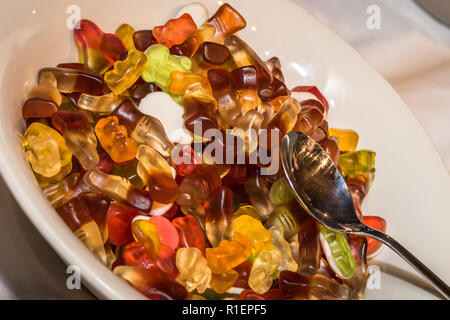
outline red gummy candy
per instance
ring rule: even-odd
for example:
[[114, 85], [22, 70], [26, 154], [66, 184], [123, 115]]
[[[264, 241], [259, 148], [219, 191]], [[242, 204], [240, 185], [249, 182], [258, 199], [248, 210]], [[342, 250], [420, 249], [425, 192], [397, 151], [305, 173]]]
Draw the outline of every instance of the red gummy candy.
[[[387, 224], [385, 219], [381, 217], [375, 216], [363, 216], [363, 223], [370, 227], [385, 233]], [[367, 253], [367, 257], [370, 258], [377, 254], [379, 251], [382, 245], [380, 242], [371, 238], [366, 237], [367, 239], [368, 244]]]

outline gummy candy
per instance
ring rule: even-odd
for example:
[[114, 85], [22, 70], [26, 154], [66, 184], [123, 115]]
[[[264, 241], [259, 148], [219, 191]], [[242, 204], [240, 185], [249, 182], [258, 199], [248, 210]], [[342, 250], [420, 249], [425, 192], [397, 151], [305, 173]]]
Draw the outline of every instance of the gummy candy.
[[232, 198], [232, 191], [228, 188], [224, 186], [221, 186], [214, 189], [209, 195], [205, 204], [206, 232], [207, 237], [212, 246], [216, 248], [223, 239], [231, 240], [234, 232], [233, 227], [233, 218], [231, 210]]
[[200, 83], [207, 93], [212, 94], [212, 91], [210, 87], [209, 82], [207, 78], [197, 74], [193, 73], [188, 73], [177, 71], [171, 72], [171, 79], [170, 84], [168, 89], [171, 94], [180, 95], [185, 95], [186, 89], [191, 85], [195, 83]]
[[347, 237], [344, 233], [336, 232], [326, 228], [324, 226], [320, 226], [320, 240], [322, 247], [324, 253], [330, 266], [339, 278], [343, 279], [347, 279], [352, 278], [355, 273], [356, 269], [356, 262], [354, 257], [350, 249]]
[[340, 151], [345, 153], [348, 152], [354, 152], [356, 149], [358, 144], [359, 138], [359, 136], [357, 132], [353, 130], [349, 129], [348, 130], [344, 129], [340, 129], [330, 128], [329, 131], [329, 135], [337, 137]]
[[100, 114], [111, 114], [127, 97], [111, 93], [104, 95], [100, 96], [95, 96], [87, 94], [82, 94], [78, 100], [77, 106], [81, 109], [92, 112]]
[[128, 163], [119, 165], [115, 164], [110, 173], [113, 175], [122, 177], [130, 181], [131, 184], [138, 188], [143, 189], [146, 185], [146, 183], [141, 179], [137, 173], [138, 160], [136, 159]]
[[308, 218], [301, 224], [299, 229], [298, 236], [298, 240], [299, 246], [298, 251], [298, 258], [297, 260], [299, 268], [298, 267], [298, 272], [304, 276], [311, 276], [317, 273], [320, 266], [321, 251], [320, 238], [320, 233], [319, 229], [315, 220], [311, 218]]
[[216, 292], [220, 294], [224, 293], [230, 289], [235, 283], [240, 275], [234, 270], [228, 270], [230, 271], [219, 273], [213, 273], [211, 278], [210, 287]]
[[257, 293], [252, 290], [247, 289], [242, 291], [238, 298], [238, 300], [281, 300], [285, 298], [284, 295], [283, 291], [280, 289], [272, 289], [263, 294], [262, 295]]
[[127, 281], [148, 298], [152, 300], [183, 300], [187, 297], [187, 293], [186, 289], [163, 272], [157, 269], [149, 269], [126, 266], [119, 266], [114, 269], [114, 273], [120, 276]]
[[172, 164], [175, 168], [177, 175], [183, 177], [189, 175], [195, 169], [196, 165], [200, 164], [202, 160], [194, 151], [191, 146], [182, 146], [174, 159]]
[[269, 69], [274, 77], [283, 82], [285, 81], [284, 76], [281, 69], [281, 63], [278, 57], [273, 57], [267, 61], [266, 64]]
[[185, 42], [178, 46], [175, 46], [180, 55], [191, 56], [203, 42], [207, 41], [222, 42], [227, 36], [235, 33], [246, 27], [246, 20], [233, 8], [228, 4], [226, 3], [221, 5], [221, 6], [214, 15], [198, 28], [197, 32], [186, 40]]
[[72, 69], [78, 70], [85, 71], [84, 64], [82, 63], [62, 63], [57, 65], [57, 68], [61, 68]]
[[163, 45], [153, 45], [147, 49], [145, 53], [148, 59], [149, 67], [143, 72], [142, 77], [145, 81], [154, 83], [164, 91], [167, 92], [169, 91], [168, 87], [171, 79], [170, 76], [173, 71], [179, 71], [189, 73], [192, 64], [190, 59], [186, 57], [180, 57], [171, 55], [168, 48]]
[[[371, 227], [382, 232], [386, 232], [386, 228], [387, 224], [385, 219], [381, 217], [375, 216], [371, 216], [365, 215], [362, 220], [363, 220], [363, 223], [370, 227]], [[380, 250], [382, 246], [382, 244], [378, 241], [374, 239], [370, 238], [367, 237], [367, 259], [370, 259], [374, 257]]]
[[74, 186], [71, 188], [69, 190], [65, 195], [61, 201], [64, 204], [84, 193], [91, 193], [96, 191], [85, 183], [84, 178], [86, 174], [85, 172], [80, 172], [80, 176], [77, 180]]
[[69, 174], [72, 168], [72, 154], [67, 148], [63, 138], [58, 132], [51, 128], [42, 124], [35, 122], [29, 127], [24, 135], [23, 146], [26, 156], [32, 167], [33, 171], [42, 176], [48, 178], [54, 177], [55, 176], [62, 171], [65, 175]]
[[162, 44], [170, 48], [174, 45], [181, 44], [197, 31], [197, 27], [191, 16], [189, 14], [185, 13], [178, 18], [170, 20], [163, 26], [155, 27], [152, 31], [154, 37], [160, 45]]
[[202, 135], [209, 129], [218, 129], [217, 119], [215, 113], [217, 106], [217, 102], [204, 88], [200, 83], [194, 83], [186, 89], [183, 99], [184, 113], [183, 117], [184, 119], [184, 124], [187, 129], [193, 133], [195, 126], [201, 125]]
[[191, 174], [187, 175], [180, 184], [180, 194], [177, 200], [177, 203], [182, 206], [186, 206], [194, 208], [205, 201], [210, 193], [222, 184], [220, 178], [218, 171], [212, 166], [204, 164], [195, 167]]
[[73, 173], [68, 176], [62, 180], [46, 187], [42, 190], [44, 195], [46, 196], [51, 205], [55, 208], [60, 207], [63, 203], [64, 198], [67, 193], [72, 189], [73, 189], [77, 182], [80, 178], [80, 173]]
[[218, 247], [206, 249], [206, 257], [209, 265], [213, 273], [218, 274], [225, 273], [229, 271], [243, 262], [248, 258], [251, 252], [252, 246], [251, 240], [244, 236], [236, 232], [232, 241], [226, 240], [222, 240]]
[[281, 254], [277, 248], [274, 247], [269, 250], [265, 249], [259, 253], [254, 262], [252, 267], [248, 282], [251, 289], [260, 294], [264, 294], [271, 288], [273, 281], [272, 274], [276, 272], [279, 261], [281, 258]]
[[230, 170], [222, 179], [223, 184], [227, 186], [231, 187], [244, 184], [247, 178], [247, 166], [245, 165], [235, 164], [233, 165], [232, 165]]
[[242, 215], [234, 220], [235, 232], [236, 232], [245, 236], [252, 241], [252, 249], [250, 257], [251, 260], [258, 256], [261, 251], [265, 249], [270, 250], [272, 247], [272, 236], [271, 232], [264, 228], [264, 227], [260, 221], [255, 219], [248, 215]]
[[298, 273], [286, 270], [285, 270], [280, 273], [278, 280], [278, 287], [289, 297], [296, 299], [332, 300], [336, 300], [349, 299], [351, 295], [350, 289], [344, 285], [340, 284], [332, 279], [321, 274], [317, 274], [311, 277], [307, 277], [303, 276]]
[[337, 166], [339, 162], [340, 156], [340, 150], [337, 142], [334, 137], [330, 138], [325, 138], [322, 143], [322, 147], [324, 150], [330, 157], [333, 161], [333, 163]]
[[172, 221], [172, 223], [178, 231], [179, 239], [179, 247], [191, 248], [195, 248], [199, 249], [204, 256], [206, 254], [205, 241], [203, 233], [200, 224], [197, 219], [193, 216], [188, 215], [186, 216], [177, 218]]
[[[280, 142], [286, 133], [290, 132], [294, 127], [297, 121], [297, 117], [301, 110], [300, 104], [293, 98], [289, 98], [268, 124], [267, 129], [269, 134], [272, 130], [278, 130], [279, 134]], [[267, 141], [267, 145], [270, 145], [270, 138], [268, 143]]]
[[223, 118], [229, 125], [233, 126], [236, 122], [242, 115], [242, 111], [241, 106], [238, 102], [238, 95], [236, 91], [232, 88], [232, 81], [231, 74], [227, 70], [221, 69], [212, 69], [208, 71], [208, 78], [213, 91], [214, 98], [217, 100], [218, 111]]
[[147, 220], [139, 219], [135, 219], [131, 227], [134, 238], [142, 244], [144, 245], [150, 258], [155, 261], [159, 269], [173, 277], [177, 275], [178, 271], [175, 262], [175, 249], [177, 248], [179, 240], [177, 231], [176, 230], [169, 220], [163, 217], [156, 216]]
[[250, 172], [245, 183], [245, 189], [253, 206], [254, 206], [257, 212], [262, 219], [267, 219], [274, 209], [272, 204], [270, 200], [269, 192], [269, 188], [267, 182], [256, 172]]
[[95, 132], [99, 141], [104, 149], [109, 155], [114, 162], [119, 163], [127, 162], [134, 159], [137, 153], [137, 147], [136, 142], [132, 139], [128, 138], [127, 130], [124, 126], [120, 126], [117, 117], [113, 116], [101, 119], [100, 118], [95, 127]]
[[136, 31], [133, 35], [133, 42], [136, 49], [142, 52], [144, 52], [150, 47], [155, 44], [157, 44], [157, 42], [153, 35], [152, 30], [139, 30], [141, 31]]
[[216, 28], [212, 24], [205, 23], [199, 26], [197, 31], [182, 44], [173, 46], [170, 50], [172, 54], [180, 56], [191, 57], [197, 50], [202, 43], [206, 41], [212, 40], [215, 36], [216, 32]]
[[280, 227], [283, 231], [285, 239], [289, 239], [293, 236], [296, 235], [300, 227], [300, 225], [304, 220], [305, 218], [309, 217], [307, 213], [295, 203], [292, 203], [286, 206], [276, 207], [275, 209], [266, 222], [264, 226], [268, 229], [275, 227]]
[[140, 214], [134, 209], [114, 201], [111, 205], [107, 213], [106, 219], [106, 223], [108, 227], [109, 233], [109, 237], [108, 239], [110, 243], [116, 246], [124, 245], [133, 241], [133, 237], [131, 231], [131, 226], [132, 220]]
[[290, 247], [289, 242], [285, 240], [282, 228], [271, 228], [270, 232], [272, 236], [272, 247], [277, 249], [280, 253], [280, 259], [278, 262], [276, 273], [276, 277], [278, 277], [280, 271], [284, 270], [297, 271], [298, 267], [297, 263], [294, 259], [292, 255]]
[[[151, 260], [144, 245], [140, 244], [139, 242], [135, 241], [127, 244], [123, 250], [122, 256], [124, 261], [127, 266], [139, 267], [147, 269], [158, 269], [157, 265], [155, 261]], [[132, 239], [131, 230], [129, 230]]]
[[139, 144], [143, 144], [153, 148], [165, 157], [169, 157], [174, 146], [169, 140], [163, 126], [159, 120], [154, 117], [145, 114], [139, 111], [138, 107], [129, 99], [127, 99], [111, 114], [118, 117], [120, 124], [126, 128], [130, 138], [134, 139]]
[[291, 190], [289, 185], [287, 179], [283, 177], [278, 180], [272, 184], [270, 191], [270, 201], [277, 206], [281, 206], [286, 205], [291, 201], [295, 198], [294, 197]]
[[92, 217], [97, 224], [102, 236], [104, 243], [106, 243], [108, 239], [108, 229], [106, 223], [106, 217], [108, 210], [110, 206], [111, 200], [110, 198], [98, 193], [92, 192], [88, 193], [83, 193], [77, 197], [85, 202], [90, 212]]
[[328, 137], [328, 131], [324, 132], [321, 126], [325, 120], [325, 108], [319, 101], [315, 100], [306, 100], [301, 103], [302, 109], [297, 119], [294, 129], [312, 137], [319, 143], [323, 138]]
[[234, 70], [236, 67], [233, 60], [232, 62], [230, 53], [227, 47], [221, 44], [213, 42], [205, 41], [199, 47], [191, 59], [192, 61], [192, 71], [196, 74], [207, 76], [208, 71], [214, 68], [221, 67], [230, 71]]
[[78, 197], [57, 209], [58, 213], [71, 230], [85, 245], [88, 248], [104, 263], [106, 263], [106, 253], [103, 244], [103, 240], [98, 226], [92, 217], [88, 206], [84, 200]]
[[350, 153], [342, 154], [339, 160], [339, 166], [342, 172], [344, 177], [348, 177], [353, 178], [360, 179], [365, 182], [370, 177], [371, 173], [374, 169], [375, 165], [375, 159], [376, 153], [372, 151], [368, 150], [360, 150]]
[[120, 57], [122, 53], [128, 51], [121, 39], [117, 36], [113, 34], [106, 34], [95, 24], [91, 21], [83, 19], [79, 23], [79, 28], [74, 28], [74, 38], [79, 51], [80, 62], [84, 61], [85, 69], [98, 74], [104, 74]]
[[94, 133], [89, 125], [88, 119], [84, 113], [67, 111], [57, 111], [52, 117], [52, 124], [58, 131], [62, 133], [67, 147], [79, 161], [83, 168], [87, 170], [95, 168], [99, 162], [99, 158], [97, 150], [97, 140]]
[[368, 243], [365, 237], [356, 235], [349, 235], [349, 243], [352, 253], [355, 258], [356, 262], [356, 270], [354, 276], [350, 279], [344, 281], [344, 283], [352, 289], [352, 299], [362, 300], [364, 296], [364, 292], [366, 287], [367, 280], [369, 276], [367, 262], [366, 257], [367, 255]]
[[258, 85], [258, 89], [260, 93], [263, 90], [272, 90], [268, 89], [273, 80], [272, 74], [265, 64], [257, 54], [252, 50], [248, 44], [238, 37], [234, 35], [230, 35], [230, 36], [226, 38], [224, 44], [229, 50], [232, 56], [237, 67], [253, 66], [257, 69]]
[[235, 89], [238, 96], [238, 102], [240, 106], [241, 110], [244, 114], [251, 110], [256, 108], [261, 102], [258, 96], [257, 75], [257, 69], [253, 66], [246, 66], [235, 69], [231, 73], [232, 87]]
[[48, 72], [47, 73], [43, 73], [39, 80], [39, 84], [30, 91], [28, 98], [23, 105], [22, 110], [22, 114], [25, 119], [34, 118], [49, 118], [57, 111], [62, 101], [62, 97], [57, 87], [56, 77], [52, 73]]
[[258, 107], [257, 110], [262, 116], [263, 114], [263, 120], [260, 126], [261, 129], [267, 129], [267, 127], [271, 120], [273, 119], [274, 115], [275, 114], [273, 105], [270, 105], [272, 104], [266, 102], [262, 102]]
[[178, 248], [176, 255], [176, 262], [179, 273], [177, 280], [180, 283], [185, 287], [188, 292], [191, 292], [195, 290], [200, 294], [204, 292], [209, 284], [212, 276], [211, 269], [209, 268], [206, 260], [199, 249], [193, 247], [191, 248]]
[[244, 18], [232, 7], [229, 4], [225, 3], [217, 10], [217, 12], [206, 22], [212, 25], [216, 28], [216, 37], [224, 38], [237, 32], [245, 28], [246, 26], [246, 22]]
[[132, 26], [126, 23], [124, 23], [117, 29], [115, 33], [123, 42], [128, 51], [134, 48], [134, 45], [133, 36], [136, 31]]
[[58, 90], [62, 93], [84, 93], [92, 95], [102, 95], [106, 93], [106, 85], [102, 77], [97, 74], [86, 71], [73, 69], [57, 68], [44, 68], [39, 71], [38, 78], [40, 83], [42, 77], [46, 77], [49, 72], [56, 78]]
[[[296, 93], [307, 93], [311, 95], [320, 102], [321, 105], [323, 106], [324, 110], [323, 109], [324, 118], [326, 118], [329, 110], [329, 105], [327, 100], [316, 86], [297, 86], [291, 90], [291, 92]], [[301, 99], [304, 100], [306, 99]]]
[[96, 169], [87, 172], [84, 177], [84, 181], [88, 186], [101, 193], [112, 198], [112, 199], [123, 203], [143, 212], [149, 212], [153, 203], [150, 199], [148, 191], [142, 190], [135, 187], [126, 179], [122, 177], [106, 174]]
[[179, 187], [173, 177], [171, 168], [165, 159], [152, 148], [145, 145], [140, 145], [138, 149], [137, 158], [139, 161], [137, 168], [137, 172], [141, 179], [146, 182], [152, 200], [162, 203], [173, 203], [177, 198], [179, 194]]
[[240, 138], [244, 143], [244, 150], [246, 155], [251, 154], [257, 150], [258, 146], [258, 137], [257, 133], [259, 132], [260, 126], [263, 120], [263, 116], [258, 111], [254, 110], [250, 110], [242, 117], [235, 123], [235, 127], [231, 130], [231, 134], [236, 136]]
[[145, 54], [134, 49], [130, 49], [128, 53], [127, 59], [123, 61], [117, 61], [114, 65], [114, 70], [109, 71], [105, 74], [104, 79], [105, 83], [110, 87], [113, 92], [117, 94], [121, 94], [135, 83], [145, 70], [149, 67], [149, 63]]
[[285, 83], [273, 76], [273, 80], [271, 84], [268, 88], [261, 91], [258, 93], [263, 101], [271, 101], [269, 102], [275, 106], [275, 110], [279, 110], [283, 104], [291, 95], [291, 93], [285, 84]]

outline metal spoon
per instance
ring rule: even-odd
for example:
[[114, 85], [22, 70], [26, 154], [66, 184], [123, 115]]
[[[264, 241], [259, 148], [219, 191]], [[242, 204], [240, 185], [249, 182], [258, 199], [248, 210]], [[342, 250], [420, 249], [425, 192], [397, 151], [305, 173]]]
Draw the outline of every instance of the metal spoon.
[[290, 132], [283, 139], [281, 149], [281, 160], [285, 174], [290, 186], [294, 192], [295, 197], [306, 211], [319, 222], [326, 227], [336, 231], [367, 236], [382, 242], [396, 252], [420, 273], [431, 281], [434, 286], [446, 299], [450, 299], [450, 287], [445, 283], [406, 249], [391, 237], [379, 231], [366, 226], [358, 219], [350, 192], [344, 179], [332, 160], [319, 144], [301, 132]]

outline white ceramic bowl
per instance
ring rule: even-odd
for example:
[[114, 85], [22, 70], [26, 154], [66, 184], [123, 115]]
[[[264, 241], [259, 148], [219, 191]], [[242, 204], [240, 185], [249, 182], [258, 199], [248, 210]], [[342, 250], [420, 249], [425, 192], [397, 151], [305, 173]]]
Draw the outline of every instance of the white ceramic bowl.
[[[298, 6], [286, 1], [245, 0], [229, 2], [247, 18], [248, 28], [240, 34], [265, 58], [280, 56], [288, 85], [316, 84], [330, 101], [330, 123], [332, 127], [353, 128], [360, 133], [360, 147], [377, 151], [377, 174], [373, 188], [366, 200], [363, 211], [368, 214], [384, 216], [388, 222], [388, 231], [445, 280], [450, 283], [450, 263], [448, 229], [450, 222], [450, 180], [447, 171], [430, 141], [409, 110], [394, 91], [355, 51]], [[21, 117], [21, 105], [25, 96], [34, 84], [38, 70], [44, 67], [77, 60], [71, 31], [67, 29], [66, 22], [69, 16], [66, 12], [69, 5], [79, 5], [82, 17], [96, 22], [104, 31], [113, 32], [124, 21], [138, 29], [149, 28], [162, 24], [188, 2], [180, 0], [163, 1], [149, 0], [106, 1], [72, 0], [53, 1], [3, 0], [0, 4], [1, 19], [0, 38], [0, 98], [2, 109], [0, 120], [0, 170], [10, 189], [32, 222], [67, 264], [80, 265], [84, 284], [98, 297], [109, 299], [139, 299], [143, 297], [122, 280], [106, 269], [71, 233], [49, 204], [34, 181], [32, 173], [22, 151], [20, 136], [25, 127]], [[435, 297], [419, 287], [424, 285], [409, 266], [391, 252], [386, 249], [371, 263], [379, 265], [382, 271], [379, 290], [367, 290], [367, 298], [430, 298]], [[203, 1], [213, 13], [219, 4], [214, 1]]]

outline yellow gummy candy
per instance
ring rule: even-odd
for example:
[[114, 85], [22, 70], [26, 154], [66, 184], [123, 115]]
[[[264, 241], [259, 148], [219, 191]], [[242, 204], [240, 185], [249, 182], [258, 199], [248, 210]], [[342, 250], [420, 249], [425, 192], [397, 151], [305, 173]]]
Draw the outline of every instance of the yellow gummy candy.
[[194, 247], [189, 248], [178, 248], [176, 255], [176, 265], [180, 273], [179, 274], [176, 280], [178, 282], [184, 286], [189, 293], [195, 290], [199, 293], [203, 293], [208, 286], [211, 280], [212, 274], [206, 260], [203, 256], [201, 251]]
[[277, 248], [274, 247], [270, 250], [263, 250], [256, 258], [253, 264], [250, 274], [249, 278], [248, 283], [251, 289], [260, 294], [264, 294], [271, 288], [273, 281], [272, 275], [276, 272], [279, 262], [281, 258], [281, 254]]
[[338, 139], [339, 150], [342, 152], [352, 152], [356, 150], [359, 140], [359, 136], [357, 132], [353, 130], [349, 129], [342, 129], [330, 128], [329, 131], [329, 135], [337, 137]]
[[272, 236], [272, 246], [278, 249], [280, 253], [280, 260], [279, 260], [275, 276], [277, 277], [282, 270], [286, 270], [296, 272], [298, 268], [298, 264], [293, 258], [290, 244], [285, 239], [281, 228], [271, 228], [270, 232]]
[[266, 249], [270, 250], [272, 246], [272, 236], [271, 232], [264, 227], [260, 221], [248, 215], [242, 215], [234, 220], [235, 231], [245, 236], [252, 241], [251, 261], [263, 250]]
[[67, 148], [63, 138], [56, 130], [37, 122], [31, 125], [27, 130], [24, 136], [23, 147], [28, 160], [30, 163], [34, 172], [35, 172], [44, 178], [50, 178], [58, 175], [62, 168], [68, 166], [72, 159], [72, 153]]
[[134, 49], [135, 48], [134, 44], [133, 35], [136, 31], [132, 26], [126, 23], [124, 23], [116, 30], [115, 34], [124, 42], [125, 46], [128, 50]]
[[222, 273], [217, 274], [213, 274], [211, 279], [210, 286], [214, 291], [220, 294], [224, 293], [234, 285], [239, 276], [239, 273], [234, 270], [229, 270], [229, 271]]
[[123, 61], [117, 61], [114, 65], [114, 69], [106, 73], [104, 77], [105, 82], [111, 89], [115, 94], [121, 94], [134, 84], [148, 67], [149, 63], [145, 54], [135, 49], [131, 49], [128, 53], [127, 59]]
[[351, 179], [358, 178], [366, 180], [370, 177], [371, 173], [375, 168], [375, 161], [376, 153], [372, 151], [368, 150], [359, 150], [354, 152], [342, 154], [339, 160], [339, 166], [343, 174], [344, 178], [350, 177]]

